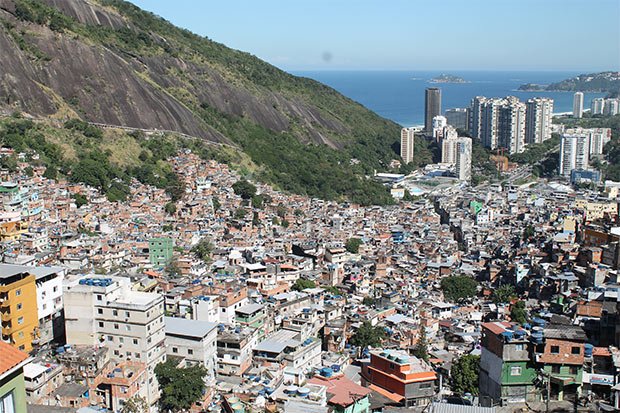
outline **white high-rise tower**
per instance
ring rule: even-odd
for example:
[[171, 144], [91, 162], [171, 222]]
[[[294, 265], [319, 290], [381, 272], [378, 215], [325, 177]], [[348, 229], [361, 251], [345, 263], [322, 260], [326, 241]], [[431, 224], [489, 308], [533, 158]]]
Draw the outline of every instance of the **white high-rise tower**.
[[584, 96], [582, 92], [577, 92], [574, 94], [573, 105], [573, 117], [576, 118], [581, 118], [583, 114], [583, 108]]
[[401, 133], [401, 138], [400, 153], [402, 160], [407, 164], [413, 161], [414, 152], [415, 132], [414, 128], [402, 128]]

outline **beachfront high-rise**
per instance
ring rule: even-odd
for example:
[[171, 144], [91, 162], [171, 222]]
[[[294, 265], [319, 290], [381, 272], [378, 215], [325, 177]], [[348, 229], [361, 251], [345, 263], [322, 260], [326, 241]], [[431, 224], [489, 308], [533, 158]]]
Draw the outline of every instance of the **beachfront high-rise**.
[[445, 111], [444, 115], [447, 121], [447, 124], [457, 129], [467, 130], [469, 127], [469, 108], [453, 108]]
[[414, 151], [415, 134], [415, 130], [412, 126], [411, 128], [401, 128], [401, 135], [400, 154], [403, 161], [407, 164], [413, 161]]
[[432, 87], [434, 88], [427, 88], [425, 92], [425, 132], [430, 133], [432, 132], [432, 122], [434, 117], [441, 115], [441, 89]]
[[525, 135], [526, 105], [518, 100], [516, 97], [498, 98], [489, 98], [477, 96], [473, 99], [471, 112], [470, 131], [473, 137], [479, 139], [484, 146], [490, 149], [505, 148], [509, 154], [523, 152], [525, 145]]
[[594, 98], [591, 103], [591, 114], [594, 115], [602, 115], [604, 110], [604, 107], [605, 99], [601, 98]]
[[606, 98], [604, 104], [603, 113], [604, 115], [613, 116], [619, 113], [620, 113], [620, 99], [618, 98]]
[[573, 133], [566, 133], [562, 135], [560, 149], [559, 170], [559, 174], [563, 176], [570, 176], [572, 170], [587, 170], [589, 163], [589, 150], [590, 142], [589, 135], [583, 131], [576, 131]]
[[583, 108], [584, 96], [582, 92], [577, 92], [574, 94], [573, 103], [573, 117], [576, 118], [581, 118], [583, 115]]
[[541, 143], [551, 138], [553, 106], [553, 100], [549, 98], [531, 98], [526, 103], [526, 121], [525, 132], [526, 136], [525, 140], [527, 144]]

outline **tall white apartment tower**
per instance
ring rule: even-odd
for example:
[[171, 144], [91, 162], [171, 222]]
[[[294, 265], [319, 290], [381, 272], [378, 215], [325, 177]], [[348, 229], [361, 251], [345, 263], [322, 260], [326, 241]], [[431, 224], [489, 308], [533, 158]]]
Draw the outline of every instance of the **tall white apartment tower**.
[[464, 137], [460, 137], [457, 139], [456, 150], [456, 175], [458, 180], [465, 181], [471, 181], [471, 172], [472, 150], [472, 142], [471, 138]]
[[591, 114], [594, 115], [602, 115], [604, 110], [605, 103], [605, 99], [601, 98], [594, 98], [591, 103]]
[[497, 145], [506, 149], [509, 154], [519, 153], [524, 151], [525, 145], [526, 106], [526, 105], [517, 98], [512, 96], [502, 100], [499, 109], [497, 135]]
[[450, 164], [454, 165], [456, 163], [457, 151], [457, 146], [458, 138], [451, 137], [442, 139], [441, 144], [441, 154], [442, 158], [441, 162], [446, 164]]
[[559, 174], [565, 176], [570, 176], [572, 170], [587, 170], [589, 163], [589, 148], [590, 150], [589, 134], [585, 133], [564, 133], [561, 138]]
[[574, 94], [573, 105], [573, 117], [576, 118], [582, 118], [583, 112], [583, 108], [584, 96], [582, 92], [577, 92]]
[[415, 136], [414, 128], [402, 128], [401, 131], [400, 154], [403, 161], [407, 164], [413, 161], [414, 153], [414, 148]]
[[541, 143], [546, 140], [551, 138], [553, 106], [553, 99], [547, 98], [534, 98], [528, 100], [526, 103], [526, 111], [525, 140], [527, 144]]

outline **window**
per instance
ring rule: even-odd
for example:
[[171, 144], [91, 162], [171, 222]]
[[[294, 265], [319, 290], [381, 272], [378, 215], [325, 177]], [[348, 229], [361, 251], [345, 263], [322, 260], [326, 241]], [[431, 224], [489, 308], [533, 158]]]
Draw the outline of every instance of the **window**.
[[113, 316], [118, 316], [118, 311], [117, 310], [113, 310]]
[[21, 303], [17, 303], [16, 308], [17, 310], [21, 310], [23, 306], [23, 304]]
[[5, 413], [15, 413], [15, 406], [13, 393], [12, 391], [7, 394], [3, 396], [0, 399], [0, 412]]
[[20, 325], [23, 324], [24, 320], [24, 318], [25, 317], [21, 316], [17, 319], [17, 323]]
[[21, 289], [17, 289], [15, 292], [15, 296], [21, 296]]
[[393, 370], [395, 367], [394, 363], [389, 363], [389, 368]]
[[114, 325], [114, 329], [119, 329], [119, 325], [115, 323]]
[[128, 319], [130, 317], [130, 313], [131, 312], [127, 311], [126, 310], [125, 315]]
[[136, 340], [134, 337], [133, 342], [133, 344], [136, 345], [138, 345], [139, 342], [137, 338]]
[[551, 354], [559, 354], [559, 346], [552, 345], [550, 350]]
[[97, 310], [98, 315], [99, 314], [103, 314], [103, 309], [99, 308]]
[[58, 286], [54, 286], [53, 288], [53, 292], [57, 292], [58, 290]]
[[515, 350], [518, 351], [523, 351], [524, 349], [524, 344], [516, 344], [515, 346]]
[[192, 349], [188, 349], [187, 351], [188, 355], [193, 355], [193, 350]]
[[558, 365], [553, 365], [552, 368], [552, 373], [559, 374], [560, 372], [560, 366]]
[[432, 382], [424, 382], [426, 383], [421, 383], [419, 387], [421, 389], [428, 389], [432, 387]]
[[126, 331], [131, 331], [131, 325], [127, 325], [129, 324], [125, 325], [126, 329]]
[[98, 325], [99, 323], [99, 327], [103, 328], [104, 326], [104, 322], [99, 322]]
[[120, 343], [124, 343], [124, 338], [122, 337], [120, 337], [119, 340]]
[[135, 359], [136, 358], [140, 358], [140, 353], [136, 352], [134, 354]]
[[522, 372], [522, 368], [519, 366], [513, 366], [512, 368], [511, 366], [510, 375], [513, 376], [520, 376]]
[[577, 375], [578, 373], [578, 367], [574, 366], [570, 366], [569, 371], [571, 375]]
[[580, 347], [574, 346], [571, 349], [571, 354], [576, 355], [580, 354], [580, 349], [581, 351]]
[[112, 336], [107, 336], [107, 340], [111, 342], [115, 341], [114, 340], [114, 337]]
[[98, 301], [102, 301], [102, 295], [98, 294], [96, 297]]
[[178, 348], [174, 347], [172, 348], [172, 352], [176, 354], [177, 352], [178, 354]]

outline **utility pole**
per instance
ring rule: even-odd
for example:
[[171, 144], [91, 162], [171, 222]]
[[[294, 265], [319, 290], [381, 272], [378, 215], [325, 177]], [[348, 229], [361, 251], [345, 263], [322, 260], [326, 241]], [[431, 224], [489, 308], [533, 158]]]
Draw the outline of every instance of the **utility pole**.
[[545, 373], [546, 379], [546, 412], [549, 413], [550, 391], [550, 379], [551, 377], [549, 373]]

